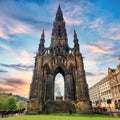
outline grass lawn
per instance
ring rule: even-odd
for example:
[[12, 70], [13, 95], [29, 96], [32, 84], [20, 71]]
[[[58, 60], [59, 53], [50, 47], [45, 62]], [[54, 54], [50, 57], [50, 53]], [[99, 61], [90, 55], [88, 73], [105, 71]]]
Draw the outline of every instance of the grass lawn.
[[111, 117], [106, 115], [92, 114], [71, 114], [73, 115], [65, 114], [47, 114], [49, 115], [45, 114], [46, 115], [41, 114], [43, 115], [21, 115], [8, 117], [4, 118], [0, 118], [0, 120], [120, 120], [120, 118]]

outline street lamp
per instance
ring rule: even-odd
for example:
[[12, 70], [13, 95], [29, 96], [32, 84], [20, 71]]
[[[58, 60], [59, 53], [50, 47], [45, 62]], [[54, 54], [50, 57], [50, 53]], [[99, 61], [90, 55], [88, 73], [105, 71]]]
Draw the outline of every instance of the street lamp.
[[103, 100], [105, 108], [106, 108], [106, 101], [104, 97]]

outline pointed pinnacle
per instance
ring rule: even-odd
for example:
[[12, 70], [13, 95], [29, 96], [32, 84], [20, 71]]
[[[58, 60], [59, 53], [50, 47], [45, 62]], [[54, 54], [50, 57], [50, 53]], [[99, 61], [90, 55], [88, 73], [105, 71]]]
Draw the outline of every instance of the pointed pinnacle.
[[61, 8], [59, 3], [59, 5], [57, 11], [55, 20], [58, 21], [63, 21], [63, 14]]
[[74, 31], [74, 37], [78, 38], [77, 37], [77, 35], [75, 29]]
[[43, 31], [41, 35], [41, 38], [44, 38], [45, 34], [44, 36], [44, 28]]
[[61, 11], [61, 8], [59, 3], [58, 7], [58, 11]]

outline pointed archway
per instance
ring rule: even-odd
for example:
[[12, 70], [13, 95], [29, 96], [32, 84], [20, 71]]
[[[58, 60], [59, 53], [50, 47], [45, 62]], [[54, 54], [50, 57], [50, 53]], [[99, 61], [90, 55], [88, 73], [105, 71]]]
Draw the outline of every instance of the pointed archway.
[[58, 66], [55, 71], [54, 74], [54, 101], [59, 100], [64, 100], [65, 98], [65, 75], [64, 71], [61, 66]]
[[64, 78], [62, 74], [60, 73], [59, 73], [55, 76], [54, 89], [54, 99], [55, 101], [59, 101], [64, 100]]

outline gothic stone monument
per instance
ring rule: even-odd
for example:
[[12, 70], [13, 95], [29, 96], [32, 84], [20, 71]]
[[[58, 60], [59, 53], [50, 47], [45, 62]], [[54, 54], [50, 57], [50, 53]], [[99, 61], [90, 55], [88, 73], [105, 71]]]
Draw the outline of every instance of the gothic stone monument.
[[[86, 113], [90, 112], [90, 108], [91, 108], [89, 96], [88, 91], [88, 86], [86, 82], [86, 79], [84, 67], [82, 54], [80, 53], [78, 40], [76, 32], [74, 31], [73, 41], [74, 43], [74, 48], [70, 48], [68, 44], [68, 40], [66, 31], [65, 22], [63, 16], [63, 14], [59, 5], [56, 15], [55, 20], [53, 23], [52, 35], [51, 36], [51, 44], [49, 48], [45, 48], [44, 43], [45, 43], [45, 39], [44, 30], [42, 33], [41, 37], [38, 51], [36, 55], [33, 75], [33, 79], [30, 88], [30, 94], [28, 103], [27, 108], [27, 113], [29, 114], [46, 113], [44, 112], [55, 113], [63, 113], [71, 111], [73, 112], [80, 113]], [[59, 73], [63, 74], [64, 80], [64, 100], [62, 101], [55, 101], [54, 98], [55, 77], [58, 73]]]

